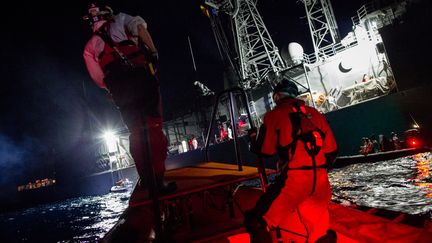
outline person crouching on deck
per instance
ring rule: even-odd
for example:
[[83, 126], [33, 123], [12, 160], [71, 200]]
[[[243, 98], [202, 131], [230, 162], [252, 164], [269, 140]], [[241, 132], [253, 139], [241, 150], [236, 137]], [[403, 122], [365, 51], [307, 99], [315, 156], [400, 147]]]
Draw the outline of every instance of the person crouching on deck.
[[257, 202], [254, 208], [245, 212], [245, 225], [252, 242], [272, 242], [270, 230], [278, 228], [282, 231], [290, 229], [284, 229], [284, 220], [295, 211], [307, 232], [304, 238], [304, 242], [314, 242], [325, 239], [335, 239], [334, 231], [329, 230], [329, 215], [328, 208], [331, 198], [331, 190], [327, 173], [327, 164], [332, 163], [337, 153], [337, 145], [331, 129], [324, 116], [314, 108], [306, 106], [304, 102], [296, 98], [299, 94], [296, 84], [288, 79], [284, 79], [274, 88], [273, 99], [276, 104], [275, 109], [266, 113], [258, 134], [250, 131], [251, 147], [252, 152], [265, 156], [279, 155], [279, 175]]
[[154, 69], [158, 58], [157, 50], [147, 29], [147, 23], [140, 16], [133, 16], [123, 13], [113, 14], [112, 9], [106, 6], [93, 3], [89, 5], [87, 14], [83, 17], [90, 22], [93, 32], [92, 36], [87, 43], [83, 54], [86, 66], [91, 77], [99, 87], [107, 91], [120, 111], [122, 117], [130, 132], [130, 151], [135, 163], [142, 185], [151, 185], [153, 176], [155, 176], [156, 187], [160, 193], [168, 193], [176, 190], [176, 183], [164, 183], [165, 161], [167, 154], [167, 140], [162, 129], [162, 113], [159, 83]]

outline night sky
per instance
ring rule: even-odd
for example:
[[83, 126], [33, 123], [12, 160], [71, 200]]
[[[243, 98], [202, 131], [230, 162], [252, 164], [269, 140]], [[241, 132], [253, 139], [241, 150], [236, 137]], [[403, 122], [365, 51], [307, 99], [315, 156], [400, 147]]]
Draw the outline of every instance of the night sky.
[[[1, 199], [9, 189], [15, 190], [15, 186], [43, 177], [51, 177], [57, 168], [87, 168], [82, 165], [85, 161], [86, 154], [77, 155], [77, 151], [81, 151], [83, 134], [87, 133], [89, 124], [93, 124], [93, 129], [100, 130], [106, 127], [116, 127], [120, 122], [117, 110], [105, 99], [105, 93], [96, 87], [88, 76], [82, 56], [83, 47], [92, 34], [90, 28], [81, 18], [86, 12], [88, 1], [78, 0], [65, 2], [30, 1], [25, 3], [21, 1], [10, 2], [13, 6], [3, 8], [1, 48], [0, 129], [0, 181]], [[133, 15], [140, 15], [147, 21], [149, 30], [159, 51], [160, 59], [159, 67], [164, 109], [167, 118], [171, 116], [182, 107], [190, 105], [195, 99], [193, 83], [197, 78], [215, 92], [223, 90], [223, 64], [219, 56], [209, 21], [199, 10], [200, 0], [138, 1], [127, 0], [106, 2], [117, 12], [121, 11]], [[277, 46], [282, 50], [291, 41], [302, 43], [307, 53], [311, 53], [309, 33], [303, 5], [299, 1], [279, 0], [260, 0], [258, 8]], [[334, 0], [332, 2], [342, 37], [351, 29], [351, 18], [364, 1], [357, 0], [352, 1]], [[194, 72], [188, 44], [188, 35], [191, 40], [198, 72]]]

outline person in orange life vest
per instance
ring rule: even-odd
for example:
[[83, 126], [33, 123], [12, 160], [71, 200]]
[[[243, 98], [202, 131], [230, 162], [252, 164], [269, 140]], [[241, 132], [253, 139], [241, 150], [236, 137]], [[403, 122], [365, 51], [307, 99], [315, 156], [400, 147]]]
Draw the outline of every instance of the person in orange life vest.
[[245, 212], [245, 226], [251, 238], [251, 242], [271, 242], [272, 240], [269, 230], [276, 227], [284, 229], [284, 219], [293, 212], [297, 212], [306, 229], [305, 242], [314, 242], [321, 238], [329, 237], [329, 239], [335, 236], [334, 231], [329, 231], [329, 222], [328, 207], [331, 197], [331, 190], [327, 173], [327, 166], [334, 161], [337, 153], [337, 145], [331, 129], [324, 116], [314, 108], [305, 105], [304, 101], [295, 98], [299, 93], [295, 83], [287, 79], [283, 79], [275, 88], [273, 94], [273, 99], [277, 105], [273, 110], [266, 113], [258, 134], [253, 130], [248, 133], [251, 141], [251, 151], [264, 156], [272, 156], [278, 153], [279, 159], [279, 175], [257, 202], [254, 208]]
[[[159, 86], [159, 82], [155, 74], [155, 69], [154, 65], [158, 59], [157, 50], [147, 29], [147, 24], [141, 17], [120, 13], [114, 15], [112, 9], [107, 6], [99, 5], [93, 3], [88, 7], [88, 12], [84, 18], [90, 22], [93, 34], [85, 46], [83, 54], [86, 66], [91, 77], [99, 87], [106, 90], [120, 111], [124, 122], [130, 131], [130, 151], [135, 163], [142, 185], [149, 185], [153, 166], [157, 186], [161, 192], [169, 192], [174, 191], [176, 187], [175, 183], [164, 183], [165, 161], [167, 154], [167, 140], [162, 129], [162, 111]], [[146, 149], [147, 139], [150, 149]]]

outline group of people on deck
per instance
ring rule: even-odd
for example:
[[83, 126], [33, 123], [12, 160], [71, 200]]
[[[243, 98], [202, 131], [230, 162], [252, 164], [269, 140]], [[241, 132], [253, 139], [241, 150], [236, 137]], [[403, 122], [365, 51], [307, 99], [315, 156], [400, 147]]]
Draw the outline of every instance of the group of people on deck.
[[177, 142], [170, 146], [173, 147], [173, 146], [177, 147], [176, 152], [177, 153], [179, 154], [198, 149], [199, 147], [199, 143], [197, 138], [193, 135], [189, 137], [189, 139]]
[[[230, 120], [229, 120], [225, 122], [218, 122], [217, 127], [217, 134], [215, 134], [215, 139], [217, 143], [228, 141], [234, 139], [234, 132], [232, 124]], [[246, 128], [248, 127], [245, 116], [240, 116], [236, 125], [237, 131], [237, 136], [239, 137], [247, 134]]]
[[375, 153], [396, 150], [398, 150], [402, 148], [401, 142], [397, 134], [393, 132], [391, 132], [389, 140], [385, 135], [381, 134], [379, 135], [377, 140], [375, 135], [373, 135], [369, 137], [364, 137], [361, 139], [361, 143], [359, 151], [359, 154], [365, 155]]
[[[331, 190], [327, 172], [328, 164], [332, 163], [337, 153], [337, 145], [331, 129], [324, 116], [314, 108], [308, 106], [302, 101], [296, 98], [299, 94], [297, 85], [291, 80], [284, 78], [274, 87], [272, 98], [277, 105], [273, 110], [266, 113], [260, 130], [250, 129], [248, 133], [251, 151], [261, 156], [279, 155], [279, 173], [275, 181], [266, 190], [253, 209], [246, 212], [244, 224], [252, 243], [274, 242], [274, 229], [284, 228], [288, 216], [295, 212], [300, 218], [307, 232], [303, 242], [335, 242], [336, 234], [330, 230], [328, 208], [331, 197]], [[91, 77], [99, 87], [105, 90], [118, 108], [130, 132], [130, 151], [135, 161], [137, 171], [142, 182], [138, 184], [144, 188], [154, 185], [159, 193], [174, 193], [177, 188], [176, 183], [164, 181], [165, 161], [167, 154], [167, 140], [162, 129], [162, 114], [157, 70], [158, 52], [147, 29], [147, 24], [143, 18], [122, 13], [116, 14], [107, 6], [91, 4], [86, 17], [92, 26], [93, 34], [85, 47], [84, 56], [86, 65]], [[230, 137], [228, 128], [226, 133], [220, 134], [222, 138]]]

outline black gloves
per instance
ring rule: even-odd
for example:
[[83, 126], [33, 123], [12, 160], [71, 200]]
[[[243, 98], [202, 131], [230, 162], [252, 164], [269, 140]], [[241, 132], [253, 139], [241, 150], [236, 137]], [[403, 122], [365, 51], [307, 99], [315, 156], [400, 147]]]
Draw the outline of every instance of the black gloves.
[[150, 59], [149, 62], [150, 62], [156, 67], [157, 67], [159, 60], [158, 52], [153, 52], [152, 54], [151, 52], [149, 59]]
[[148, 54], [149, 61], [148, 59], [149, 63], [150, 71], [152, 74], [152, 75], [156, 75], [158, 67], [158, 63], [159, 57], [157, 52], [153, 52], [152, 54], [151, 52], [149, 56]]

